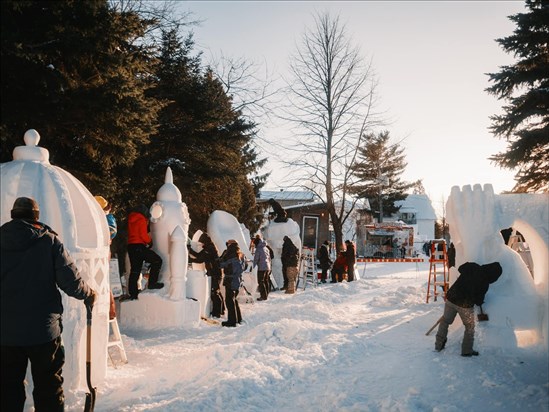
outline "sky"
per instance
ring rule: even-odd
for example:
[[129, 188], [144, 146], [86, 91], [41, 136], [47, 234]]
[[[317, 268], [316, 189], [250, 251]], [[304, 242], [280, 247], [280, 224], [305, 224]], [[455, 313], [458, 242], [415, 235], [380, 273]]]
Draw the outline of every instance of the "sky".
[[[186, 1], [177, 3], [181, 10], [190, 12], [202, 22], [193, 29], [197, 50], [203, 51], [204, 62], [222, 55], [243, 58], [266, 66], [269, 72], [282, 76], [287, 75], [290, 54], [294, 52], [305, 28], [312, 26], [313, 13], [326, 11], [340, 16], [354, 45], [358, 46], [364, 59], [372, 61], [378, 83], [379, 109], [385, 113], [387, 124], [384, 128], [406, 149], [407, 167], [402, 179], [409, 181], [421, 180], [439, 216], [453, 186], [491, 183], [496, 193], [513, 188], [515, 172], [500, 168], [489, 161], [488, 157], [506, 149], [505, 141], [496, 138], [489, 132], [490, 116], [500, 113], [504, 103], [484, 91], [490, 84], [486, 73], [498, 72], [500, 66], [512, 64], [515, 58], [502, 50], [495, 39], [511, 35], [516, 26], [507, 17], [525, 10], [523, 1], [325, 1]], [[269, 161], [264, 171], [272, 173], [265, 189], [287, 188], [286, 172], [269, 149], [264, 149]], [[274, 147], [282, 129], [276, 122], [265, 122], [259, 126], [268, 146]]]

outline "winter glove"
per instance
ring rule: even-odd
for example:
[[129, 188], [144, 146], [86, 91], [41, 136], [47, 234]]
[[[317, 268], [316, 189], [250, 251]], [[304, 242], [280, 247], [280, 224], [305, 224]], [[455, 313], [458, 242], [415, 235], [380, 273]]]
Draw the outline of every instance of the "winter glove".
[[91, 311], [92, 310], [97, 298], [97, 293], [93, 290], [92, 289], [90, 294], [84, 301], [85, 306]]

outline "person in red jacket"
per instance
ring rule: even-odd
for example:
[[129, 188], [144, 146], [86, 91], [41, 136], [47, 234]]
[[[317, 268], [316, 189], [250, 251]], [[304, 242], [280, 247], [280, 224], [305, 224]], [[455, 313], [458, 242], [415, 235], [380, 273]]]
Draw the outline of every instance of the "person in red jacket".
[[162, 266], [162, 258], [150, 248], [152, 244], [152, 239], [149, 233], [148, 225], [149, 221], [149, 210], [143, 203], [131, 211], [128, 217], [128, 243], [127, 247], [130, 264], [130, 272], [128, 290], [130, 296], [130, 300], [138, 300], [138, 288], [137, 284], [144, 261], [151, 265], [149, 274], [148, 289], [160, 289], [164, 287], [164, 283], [158, 282], [159, 273]]
[[331, 283], [342, 282], [344, 277], [344, 274], [347, 273], [348, 267], [347, 263], [347, 259], [345, 249], [342, 249], [333, 265], [331, 272], [332, 276], [332, 280]]

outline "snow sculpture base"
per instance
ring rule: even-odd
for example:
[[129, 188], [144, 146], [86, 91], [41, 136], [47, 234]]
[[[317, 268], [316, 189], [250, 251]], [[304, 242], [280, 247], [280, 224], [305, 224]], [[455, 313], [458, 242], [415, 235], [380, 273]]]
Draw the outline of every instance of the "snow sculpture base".
[[140, 294], [138, 300], [122, 302], [120, 314], [121, 325], [125, 328], [136, 330], [143, 330], [147, 331], [168, 328], [193, 327], [198, 325], [200, 321], [200, 302], [190, 299], [173, 301], [156, 293], [149, 293], [145, 292]]
[[211, 278], [207, 276], [203, 270], [188, 270], [187, 274], [186, 291], [187, 298], [196, 299], [200, 305], [200, 316], [208, 317], [210, 313], [210, 300]]

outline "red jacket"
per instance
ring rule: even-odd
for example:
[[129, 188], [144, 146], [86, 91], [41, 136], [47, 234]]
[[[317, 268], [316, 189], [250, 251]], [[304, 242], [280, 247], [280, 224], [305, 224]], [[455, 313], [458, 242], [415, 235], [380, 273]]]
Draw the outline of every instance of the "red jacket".
[[340, 252], [335, 262], [334, 263], [332, 270], [336, 270], [336, 271], [340, 270], [346, 273], [348, 269], [347, 260], [344, 252]]
[[148, 232], [148, 221], [146, 217], [142, 214], [138, 212], [131, 212], [128, 217], [128, 244], [150, 244], [152, 240]]

